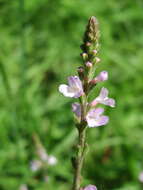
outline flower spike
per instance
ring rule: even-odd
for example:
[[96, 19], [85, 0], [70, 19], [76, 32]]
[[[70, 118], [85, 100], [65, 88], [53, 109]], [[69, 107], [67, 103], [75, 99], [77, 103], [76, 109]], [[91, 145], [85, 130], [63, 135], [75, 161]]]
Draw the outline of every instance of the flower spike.
[[89, 185], [83, 188], [81, 186], [81, 172], [85, 155], [86, 149], [86, 128], [93, 128], [105, 125], [109, 122], [109, 117], [104, 114], [104, 109], [99, 107], [95, 107], [99, 104], [107, 105], [111, 107], [115, 107], [115, 100], [108, 97], [108, 91], [106, 88], [102, 87], [98, 97], [94, 98], [89, 104], [90, 92], [99, 83], [108, 80], [108, 71], [101, 71], [98, 75], [94, 75], [95, 71], [99, 65], [100, 59], [98, 56], [99, 48], [99, 24], [95, 16], [93, 16], [89, 19], [83, 39], [83, 43], [81, 46], [82, 51], [80, 55], [81, 55], [83, 63], [77, 70], [78, 76], [72, 76], [68, 77], [68, 85], [64, 84], [59, 86], [59, 90], [64, 96], [74, 98], [79, 98], [79, 102], [72, 103], [72, 110], [74, 114], [77, 121], [75, 125], [78, 131], [78, 141], [76, 153], [76, 156], [72, 158], [72, 162], [74, 170], [74, 174], [73, 185], [72, 190], [97, 190], [96, 186], [92, 185]]

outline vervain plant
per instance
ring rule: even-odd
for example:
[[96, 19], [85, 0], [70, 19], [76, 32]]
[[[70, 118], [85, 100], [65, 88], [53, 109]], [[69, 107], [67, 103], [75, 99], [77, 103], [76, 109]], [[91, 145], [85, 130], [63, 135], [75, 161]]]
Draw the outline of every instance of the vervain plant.
[[103, 115], [104, 109], [97, 106], [100, 104], [109, 105], [107, 106], [114, 107], [115, 105], [115, 100], [108, 97], [108, 91], [106, 88], [102, 87], [98, 97], [96, 97], [93, 101], [89, 102], [89, 98], [91, 90], [100, 82], [102, 82], [108, 79], [108, 72], [104, 71], [100, 72], [95, 78], [94, 73], [97, 68], [99, 64], [100, 60], [97, 55], [99, 50], [99, 34], [98, 21], [93, 15], [89, 20], [84, 36], [83, 40], [83, 44], [81, 46], [82, 51], [81, 55], [83, 60], [83, 64], [77, 70], [79, 76], [72, 76], [68, 77], [68, 85], [63, 84], [59, 86], [59, 90], [64, 96], [78, 99], [80, 101], [72, 104], [72, 111], [74, 112], [75, 118], [76, 127], [78, 131], [78, 142], [77, 147], [76, 157], [72, 159], [73, 169], [74, 167], [74, 178], [73, 183], [72, 190], [96, 190], [97, 188], [93, 185], [89, 185], [83, 189], [81, 186], [81, 171], [83, 166], [83, 162], [85, 157], [87, 144], [86, 141], [86, 129], [94, 127], [102, 126], [107, 124], [109, 120], [108, 116]]

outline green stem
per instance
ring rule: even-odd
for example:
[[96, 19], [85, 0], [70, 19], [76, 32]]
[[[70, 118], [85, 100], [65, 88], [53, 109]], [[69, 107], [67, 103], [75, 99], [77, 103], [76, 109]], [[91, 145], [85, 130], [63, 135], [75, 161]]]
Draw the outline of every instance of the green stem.
[[79, 137], [78, 138], [78, 142], [77, 149], [78, 149], [77, 153], [77, 157], [75, 161], [75, 170], [74, 179], [73, 186], [72, 190], [80, 190], [81, 182], [81, 173], [84, 159], [86, 144], [86, 129], [87, 128], [83, 127], [79, 129], [78, 132]]

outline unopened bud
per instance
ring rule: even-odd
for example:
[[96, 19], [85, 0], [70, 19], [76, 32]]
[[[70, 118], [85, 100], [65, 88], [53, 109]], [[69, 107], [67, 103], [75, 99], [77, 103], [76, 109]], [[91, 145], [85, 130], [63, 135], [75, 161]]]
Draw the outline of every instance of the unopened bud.
[[89, 91], [93, 89], [97, 84], [97, 81], [95, 77], [94, 79], [90, 80], [89, 83]]
[[88, 56], [87, 53], [82, 53], [81, 55], [83, 59], [83, 60], [87, 60]]
[[100, 62], [100, 58], [96, 57], [95, 61], [96, 59], [96, 63]]
[[100, 72], [98, 76], [93, 80], [97, 80], [95, 81], [100, 82], [104, 81], [108, 79], [108, 72], [107, 71], [103, 71], [101, 72]]
[[91, 44], [92, 43], [88, 42], [87, 41], [86, 46], [90, 47], [88, 46], [91, 46]]
[[97, 79], [95, 78], [93, 79], [88, 83], [92, 86], [95, 86], [93, 85], [97, 84]]
[[82, 67], [78, 67], [77, 71], [79, 72], [77, 73], [83, 73], [84, 72], [84, 68]]
[[97, 54], [97, 50], [93, 50], [93, 54], [96, 55]]
[[78, 67], [77, 71], [79, 76], [81, 80], [84, 78], [84, 68], [82, 67]]
[[88, 61], [88, 62], [85, 63], [85, 65], [89, 68], [91, 68], [93, 64], [92, 63]]

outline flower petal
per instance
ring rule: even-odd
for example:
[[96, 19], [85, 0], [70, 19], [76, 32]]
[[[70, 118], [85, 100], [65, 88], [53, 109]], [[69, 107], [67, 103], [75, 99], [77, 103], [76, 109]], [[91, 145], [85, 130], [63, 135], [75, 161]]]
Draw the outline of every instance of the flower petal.
[[91, 109], [88, 113], [87, 115], [91, 118], [94, 118], [99, 116], [104, 112], [104, 108], [97, 108], [95, 109]]
[[105, 115], [101, 116], [97, 119], [96, 123], [96, 127], [106, 125], [109, 121], [109, 117], [107, 116], [103, 116]]
[[75, 95], [75, 93], [69, 90], [69, 89], [68, 85], [63, 84], [59, 86], [59, 90], [64, 96], [69, 97], [74, 97]]
[[72, 106], [72, 110], [79, 119], [81, 116], [81, 105], [78, 103], [73, 103]]
[[115, 100], [111, 98], [109, 98], [104, 101], [102, 103], [111, 107], [115, 107]]
[[89, 127], [96, 127], [104, 125], [108, 123], [109, 119], [107, 116], [103, 116], [102, 114], [104, 111], [104, 109], [102, 108], [98, 108], [90, 110], [87, 114], [86, 119], [87, 122]]
[[100, 92], [99, 97], [101, 99], [106, 99], [104, 98], [108, 97], [108, 89], [103, 87], [102, 88]]
[[71, 76], [69, 77], [68, 78], [68, 83], [70, 87], [77, 88], [81, 90], [82, 90], [82, 83], [78, 76]]
[[110, 106], [111, 107], [115, 107], [115, 100], [111, 98], [108, 98], [108, 90], [107, 89], [103, 87], [100, 92], [99, 96], [96, 98], [91, 102], [91, 106], [96, 106], [98, 103]]

